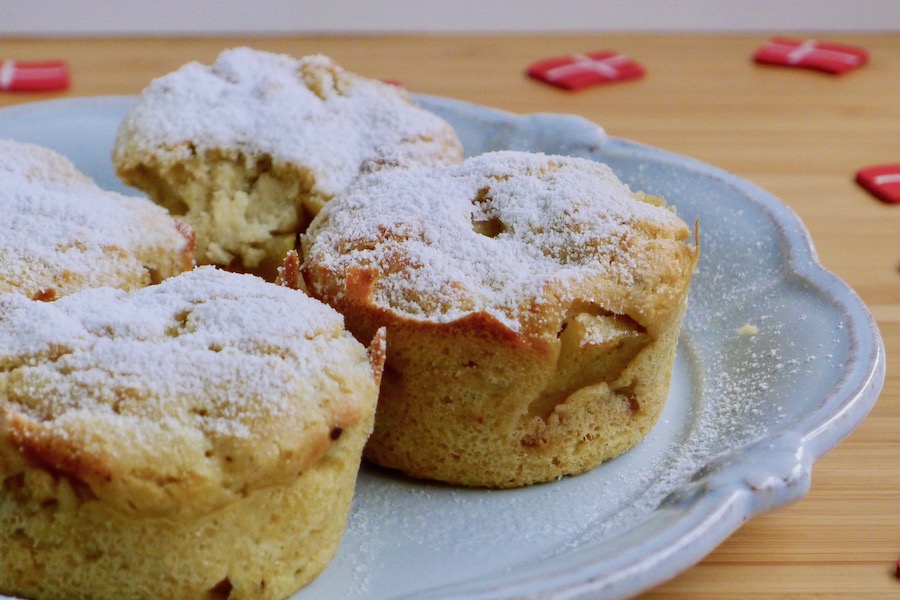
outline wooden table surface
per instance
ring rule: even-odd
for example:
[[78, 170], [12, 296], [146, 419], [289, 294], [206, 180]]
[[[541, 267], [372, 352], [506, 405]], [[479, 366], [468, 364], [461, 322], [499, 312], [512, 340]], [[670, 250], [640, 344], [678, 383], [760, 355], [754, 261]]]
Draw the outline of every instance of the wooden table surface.
[[[798, 503], [748, 522], [697, 566], [647, 594], [646, 598], [900, 598], [900, 579], [894, 576], [900, 553], [900, 206], [880, 203], [852, 181], [856, 170], [867, 165], [900, 161], [900, 35], [830, 35], [820, 37], [863, 46], [871, 52], [870, 64], [841, 78], [810, 71], [754, 65], [751, 53], [769, 38], [765, 35], [715, 35], [597, 34], [593, 35], [393, 36], [44, 40], [0, 39], [0, 57], [24, 60], [63, 58], [71, 65], [72, 85], [68, 92], [49, 94], [0, 93], [0, 106], [59, 97], [138, 93], [150, 80], [192, 60], [210, 62], [223, 49], [240, 44], [297, 55], [327, 53], [348, 69], [373, 77], [398, 80], [414, 92], [446, 96], [522, 113], [543, 112], [575, 113], [601, 124], [609, 133], [701, 159], [763, 187], [794, 209], [809, 228], [823, 265], [853, 286], [872, 311], [881, 329], [887, 352], [887, 379], [874, 410], [857, 430], [814, 466], [811, 492]], [[546, 86], [523, 76], [524, 66], [543, 57], [613, 48], [638, 59], [648, 70], [644, 79], [570, 93]]]

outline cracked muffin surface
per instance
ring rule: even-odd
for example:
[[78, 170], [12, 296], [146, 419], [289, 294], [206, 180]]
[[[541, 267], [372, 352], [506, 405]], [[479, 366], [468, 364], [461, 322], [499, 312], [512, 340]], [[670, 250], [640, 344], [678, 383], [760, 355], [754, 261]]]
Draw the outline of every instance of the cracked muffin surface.
[[193, 62], [150, 83], [121, 124], [113, 154], [114, 165], [123, 181], [138, 188], [177, 215], [182, 215], [198, 232], [197, 262], [254, 272], [272, 279], [277, 266], [316, 213], [363, 170], [382, 166], [427, 165], [459, 162], [463, 149], [451, 125], [415, 104], [404, 89], [347, 71], [327, 56], [314, 55], [298, 58], [245, 48], [234, 48], [221, 53], [212, 66]]

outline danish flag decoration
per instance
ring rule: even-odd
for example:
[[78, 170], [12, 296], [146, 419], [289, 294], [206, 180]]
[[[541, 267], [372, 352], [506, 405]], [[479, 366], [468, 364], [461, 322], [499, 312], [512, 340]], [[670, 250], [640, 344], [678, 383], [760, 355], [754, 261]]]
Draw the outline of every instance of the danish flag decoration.
[[0, 65], [0, 90], [5, 91], [37, 92], [63, 90], [68, 88], [70, 82], [68, 66], [65, 62], [59, 60], [35, 62], [23, 62], [11, 60], [1, 60]]
[[784, 38], [774, 38], [758, 49], [754, 55], [756, 63], [804, 68], [822, 71], [834, 74], [841, 74], [864, 65], [868, 60], [868, 53], [864, 48], [842, 44], [809, 40], [799, 40]]
[[900, 204], [900, 163], [894, 164], [879, 165], [863, 168], [856, 173], [856, 182], [883, 202]]
[[638, 78], [642, 77], [645, 71], [642, 65], [622, 54], [612, 51], [600, 51], [583, 54], [576, 54], [543, 60], [532, 64], [527, 71], [529, 76], [555, 86], [570, 90], [576, 90], [599, 84]]

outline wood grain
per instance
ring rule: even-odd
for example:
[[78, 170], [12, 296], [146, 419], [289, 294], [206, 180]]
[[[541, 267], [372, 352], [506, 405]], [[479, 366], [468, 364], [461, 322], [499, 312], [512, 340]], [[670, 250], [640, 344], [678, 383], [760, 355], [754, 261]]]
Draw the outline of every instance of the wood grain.
[[[749, 57], [768, 38], [763, 35], [594, 35], [362, 36], [327, 37], [0, 40], [0, 56], [23, 60], [64, 57], [72, 67], [73, 86], [62, 95], [0, 94], [0, 106], [59, 97], [138, 93], [151, 78], [167, 73], [190, 60], [211, 61], [221, 49], [242, 44], [297, 55], [320, 52], [367, 76], [399, 80], [414, 92], [447, 96], [521, 113], [552, 112], [579, 114], [604, 126], [609, 133], [701, 159], [750, 180], [784, 200], [807, 224], [823, 264], [851, 285], [872, 310], [881, 329], [887, 351], [887, 380], [878, 403], [860, 427], [814, 466], [811, 493], [797, 504], [750, 521], [695, 567], [647, 594], [645, 598], [900, 598], [900, 580], [893, 575], [900, 555], [900, 206], [880, 203], [852, 182], [858, 167], [900, 160], [900, 35], [827, 35], [831, 39], [869, 48], [872, 60], [866, 67], [838, 78], [815, 72], [754, 65]], [[555, 55], [614, 48], [644, 63], [648, 75], [642, 80], [570, 93], [546, 86], [522, 75], [531, 61]]]

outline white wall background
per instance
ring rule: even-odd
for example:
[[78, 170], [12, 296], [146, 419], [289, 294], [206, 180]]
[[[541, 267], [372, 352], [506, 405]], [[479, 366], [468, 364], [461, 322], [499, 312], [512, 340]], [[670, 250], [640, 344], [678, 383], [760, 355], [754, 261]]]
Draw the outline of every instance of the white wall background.
[[374, 33], [407, 32], [456, 33], [460, 32], [659, 31], [900, 31], [900, 0], [453, 0], [177, 0], [0, 0], [0, 36], [148, 35], [155, 34], [197, 35], [232, 34]]

